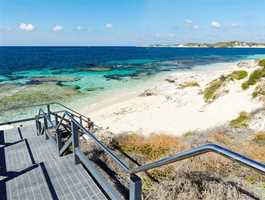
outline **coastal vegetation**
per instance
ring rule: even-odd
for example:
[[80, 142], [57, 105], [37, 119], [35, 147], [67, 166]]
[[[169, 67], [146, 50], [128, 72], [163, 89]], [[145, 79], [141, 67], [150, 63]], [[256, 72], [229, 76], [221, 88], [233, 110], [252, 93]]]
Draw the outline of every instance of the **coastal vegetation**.
[[265, 132], [259, 132], [255, 134], [253, 138], [253, 141], [257, 143], [265, 145]]
[[145, 159], [149, 160], [150, 161], [156, 160], [164, 156], [169, 155], [172, 151], [173, 150], [179, 150], [183, 149], [183, 144], [179, 139], [169, 135], [159, 134], [154, 134], [148, 137], [145, 137], [135, 133], [130, 133], [132, 134], [121, 135], [113, 139], [113, 145], [123, 151], [127, 153], [132, 153], [139, 154], [145, 157]]
[[180, 84], [178, 88], [181, 89], [183, 89], [193, 87], [200, 87], [199, 83], [197, 81], [193, 80], [194, 81], [188, 81], [181, 84]]
[[241, 80], [247, 77], [248, 76], [248, 72], [244, 70], [237, 70], [239, 71], [234, 71], [231, 73], [227, 75], [223, 75], [221, 76], [217, 79], [213, 81], [208, 84], [208, 87], [206, 87], [203, 93], [204, 97], [204, 100], [207, 102], [211, 102], [217, 98], [219, 94], [220, 89], [229, 81]]
[[248, 76], [248, 72], [244, 70], [238, 70], [240, 71], [235, 71], [230, 74], [230, 76], [229, 74], [227, 78], [230, 78], [232, 80], [241, 80], [247, 77]]
[[249, 118], [249, 114], [245, 112], [241, 112], [238, 117], [230, 122], [230, 126], [233, 128], [246, 128], [248, 126]]
[[222, 76], [221, 77], [211, 82], [205, 90], [204, 89], [203, 96], [204, 94], [204, 99], [206, 102], [210, 102], [216, 99], [218, 94], [217, 92], [221, 87], [225, 83], [226, 77]]
[[265, 82], [263, 82], [265, 81], [261, 82], [258, 84], [257, 83], [256, 89], [255, 87], [253, 94], [252, 92], [252, 97], [255, 98], [261, 96], [265, 96]]
[[[143, 182], [144, 200], [158, 199], [162, 200], [185, 199], [189, 197], [189, 199], [225, 199], [260, 199], [264, 193], [263, 188], [265, 184], [265, 180], [264, 176], [252, 170], [240, 165], [214, 153], [209, 154], [182, 161], [148, 171], [148, 172], [139, 174]], [[172, 136], [164, 134], [152, 134], [149, 136], [145, 136], [135, 133], [124, 134], [116, 136], [108, 144], [118, 152], [122, 151], [133, 160], [140, 164], [144, 164], [154, 160], [160, 159], [166, 156], [173, 155], [177, 153], [208, 142], [221, 145], [248, 156], [261, 162], [265, 162], [264, 158], [265, 150], [264, 146], [265, 138], [265, 133], [261, 132], [249, 132], [247, 136], [242, 136], [240, 130], [232, 132], [230, 129], [224, 129], [217, 131], [209, 131], [197, 132], [188, 136]], [[252, 118], [249, 115], [249, 120]], [[240, 181], [240, 184], [235, 183]]]
[[[143, 183], [144, 200], [203, 199], [265, 199], [265, 189], [264, 191], [265, 180], [264, 176], [252, 170], [240, 165], [214, 153], [207, 154], [185, 160], [138, 174], [141, 178]], [[143, 135], [142, 132], [133, 131], [121, 133], [120, 135], [114, 135], [107, 143], [117, 154], [125, 159], [130, 166], [139, 166], [201, 145], [209, 143], [213, 143], [218, 144], [260, 162], [265, 162], [265, 133], [252, 127], [256, 126], [260, 128], [260, 115], [253, 111], [251, 106], [254, 101], [248, 105], [252, 111], [239, 113], [235, 118], [226, 119], [225, 124], [209, 129], [185, 129], [182, 134], [169, 135], [165, 133], [147, 134]], [[256, 70], [263, 68], [261, 63], [260, 66], [249, 66], [224, 74], [216, 74], [217, 79], [210, 81], [212, 79], [205, 79], [207, 84], [202, 93], [198, 93], [197, 98], [203, 95], [205, 102], [212, 102], [212, 105], [204, 104], [200, 112], [207, 112], [206, 109], [215, 106], [213, 101], [217, 98], [220, 98], [218, 105], [222, 104], [222, 96], [226, 96], [226, 91], [230, 90], [231, 97], [233, 97], [232, 92], [236, 92], [239, 100], [246, 95], [248, 101], [241, 101], [248, 103], [251, 95], [242, 91], [241, 86], [242, 82], [248, 81], [252, 73]], [[192, 75], [186, 80], [176, 77], [172, 77], [167, 80], [166, 87], [172, 88], [171, 92], [181, 89], [192, 87], [202, 87], [204, 83]], [[141, 99], [141, 106], [145, 97], [164, 94], [156, 87], [155, 89], [151, 88], [145, 91]], [[263, 95], [264, 89], [262, 77], [260, 78], [255, 85], [256, 96]], [[178, 106], [179, 100], [173, 94], [169, 104]], [[194, 91], [188, 90], [181, 90], [180, 93], [186, 95]], [[117, 175], [120, 179], [126, 179], [126, 176], [121, 174]], [[107, 159], [108, 166], [114, 166]], [[130, 108], [131, 107], [127, 104], [122, 107]], [[226, 98], [226, 103], [229, 103], [229, 98]], [[158, 104], [152, 107], [160, 108]], [[125, 117], [130, 114], [126, 113], [123, 116]], [[243, 108], [240, 110], [248, 110]], [[186, 102], [179, 102], [185, 104]]]
[[251, 86], [257, 85], [256, 84], [260, 79], [265, 77], [265, 59], [261, 60], [260, 59], [259, 63], [258, 63], [261, 68], [255, 70], [250, 74], [249, 78], [246, 82], [242, 83], [242, 89], [245, 90], [249, 88]]

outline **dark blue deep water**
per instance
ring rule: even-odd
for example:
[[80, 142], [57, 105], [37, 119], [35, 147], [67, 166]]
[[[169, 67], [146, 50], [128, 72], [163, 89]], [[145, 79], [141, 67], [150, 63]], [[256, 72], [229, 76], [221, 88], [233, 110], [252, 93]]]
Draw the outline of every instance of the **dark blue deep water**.
[[[191, 67], [198, 64], [205, 64], [215, 62], [223, 62], [236, 60], [250, 56], [262, 54], [265, 55], [265, 49], [211, 49], [189, 48], [156, 48], [134, 47], [0, 47], [0, 75], [26, 70], [49, 68], [54, 68], [58, 69], [65, 68], [71, 68], [94, 67], [100, 65], [109, 66], [109, 67], [122, 69], [123, 68], [136, 68], [140, 70], [151, 63], [153, 68], [159, 69], [159, 62], [166, 61], [176, 61], [174, 64], [167, 67], [172, 68]], [[162, 69], [166, 69], [166, 65], [164, 65]]]

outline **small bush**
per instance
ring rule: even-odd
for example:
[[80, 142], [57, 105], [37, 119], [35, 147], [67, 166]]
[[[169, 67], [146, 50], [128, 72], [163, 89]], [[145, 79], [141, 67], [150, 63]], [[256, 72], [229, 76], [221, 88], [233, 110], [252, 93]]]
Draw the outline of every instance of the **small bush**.
[[265, 67], [265, 59], [261, 59], [263, 60], [260, 60], [258, 64], [259, 64], [259, 66]]
[[199, 83], [196, 81], [187, 81], [189, 82], [185, 82], [179, 85], [179, 88], [182, 89], [190, 87], [200, 87]]
[[173, 152], [179, 151], [183, 149], [185, 145], [184, 144], [180, 139], [173, 136], [171, 136], [160, 134], [154, 134], [148, 137], [146, 137], [136, 134], [129, 134], [127, 135], [122, 135], [115, 138], [114, 138], [113, 142], [114, 146], [115, 146], [124, 151], [128, 153], [132, 153], [139, 154], [146, 157], [149, 160], [156, 160], [167, 155], [168, 155]]
[[254, 142], [262, 144], [265, 144], [265, 132], [259, 132], [255, 134], [253, 140]]
[[238, 117], [230, 122], [230, 126], [233, 128], [243, 128], [248, 126], [249, 116], [249, 114], [245, 112], [241, 112]]
[[224, 83], [226, 78], [222, 76], [222, 77], [211, 82], [208, 87], [204, 90], [203, 95], [204, 95], [204, 99], [206, 102], [210, 102], [214, 100], [215, 98], [216, 100], [217, 94], [218, 88], [219, 90]]
[[263, 84], [265, 83], [261, 84], [257, 86], [252, 94], [252, 97], [255, 98], [259, 96], [265, 96], [265, 86], [264, 88], [265, 84]]
[[242, 84], [242, 89], [246, 90], [247, 89], [251, 86], [255, 85], [258, 81], [259, 80], [263, 77], [265, 77], [265, 67], [262, 69], [258, 69], [252, 72], [250, 75], [248, 80]]
[[247, 77], [248, 76], [248, 72], [244, 70], [238, 70], [240, 71], [235, 71], [230, 74], [229, 77], [233, 80], [241, 80]]

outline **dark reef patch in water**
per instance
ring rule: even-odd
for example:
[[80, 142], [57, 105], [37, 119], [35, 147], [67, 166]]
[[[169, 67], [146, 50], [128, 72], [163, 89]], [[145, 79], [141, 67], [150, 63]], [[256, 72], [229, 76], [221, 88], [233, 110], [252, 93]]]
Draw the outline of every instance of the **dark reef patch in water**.
[[111, 71], [112, 69], [112, 67], [106, 66], [94, 66], [96, 67], [84, 68], [80, 68], [79, 71], [82, 72], [100, 72]]
[[10, 81], [14, 81], [26, 78], [25, 76], [14, 75], [10, 74], [12, 75], [6, 75], [7, 79]]
[[112, 80], [116, 80], [120, 81], [123, 80], [124, 77], [128, 77], [128, 75], [124, 76], [119, 75], [115, 74], [111, 75], [104, 75], [104, 77], [105, 77], [107, 81]]
[[104, 90], [104, 87], [89, 87], [91, 88], [87, 88], [86, 91], [92, 92], [93, 91]]
[[34, 77], [30, 79], [30, 80], [25, 83], [28, 85], [36, 85], [44, 83], [55, 83], [57, 84], [61, 82], [61, 83], [66, 82], [72, 82], [80, 80], [80, 78], [74, 77], [49, 77], [42, 76], [38, 77]]

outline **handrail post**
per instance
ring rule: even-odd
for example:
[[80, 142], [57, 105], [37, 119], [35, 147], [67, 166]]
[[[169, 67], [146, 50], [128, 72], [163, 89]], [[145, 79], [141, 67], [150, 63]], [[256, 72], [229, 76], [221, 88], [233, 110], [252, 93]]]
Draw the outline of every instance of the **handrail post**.
[[59, 130], [55, 130], [56, 132], [56, 139], [58, 151], [59, 156], [61, 156], [60, 153], [60, 151], [62, 147], [62, 142], [61, 131]]
[[48, 140], [49, 138], [47, 134], [48, 124], [48, 122], [46, 116], [44, 116], [44, 127], [45, 139]]
[[71, 126], [72, 138], [73, 152], [74, 160], [75, 164], [79, 164], [80, 162], [80, 161], [77, 155], [76, 154], [76, 149], [80, 148], [79, 147], [79, 135], [78, 126], [73, 122], [75, 121], [71, 121]]
[[83, 123], [82, 116], [79, 116], [79, 120], [81, 125], [83, 126]]
[[129, 192], [129, 200], [141, 200], [142, 198], [142, 185], [141, 178], [134, 174], [133, 174], [131, 175], [130, 175]]
[[51, 119], [51, 113], [50, 104], [47, 104], [47, 110], [48, 118]]
[[56, 113], [54, 113], [55, 121], [55, 126], [57, 127], [59, 122], [58, 118], [58, 114]]
[[37, 134], [37, 136], [39, 136], [41, 131], [41, 124], [39, 120], [38, 116], [34, 117], [37, 119], [35, 119]]

